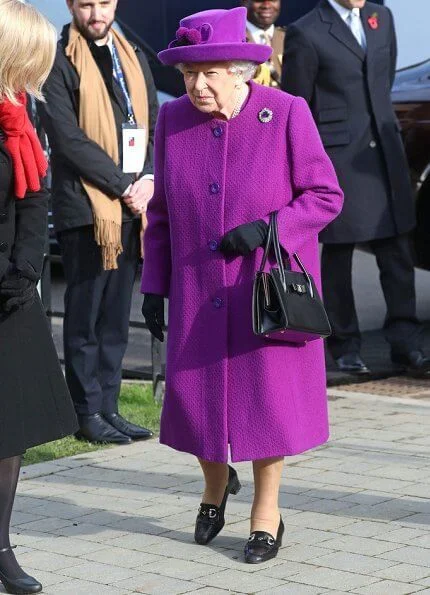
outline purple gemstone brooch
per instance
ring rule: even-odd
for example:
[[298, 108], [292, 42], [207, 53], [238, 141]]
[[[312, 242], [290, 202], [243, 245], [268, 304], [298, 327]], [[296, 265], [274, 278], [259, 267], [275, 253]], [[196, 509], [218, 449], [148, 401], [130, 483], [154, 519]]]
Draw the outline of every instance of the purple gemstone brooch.
[[259, 113], [258, 115], [259, 121], [263, 123], [270, 123], [273, 117], [273, 112], [268, 108], [263, 108]]

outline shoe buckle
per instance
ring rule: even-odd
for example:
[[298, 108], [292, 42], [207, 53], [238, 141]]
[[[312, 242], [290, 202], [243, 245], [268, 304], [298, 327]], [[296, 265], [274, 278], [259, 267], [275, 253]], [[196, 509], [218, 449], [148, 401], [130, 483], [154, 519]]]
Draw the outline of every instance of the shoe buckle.
[[275, 539], [271, 537], [268, 537], [267, 540], [267, 542], [269, 546], [273, 546], [275, 543]]
[[215, 509], [211, 508], [210, 510], [209, 508], [209, 518], [211, 518], [212, 519], [217, 517], [217, 511]]
[[248, 540], [248, 542], [250, 542], [254, 541], [255, 537], [255, 534], [251, 534]]

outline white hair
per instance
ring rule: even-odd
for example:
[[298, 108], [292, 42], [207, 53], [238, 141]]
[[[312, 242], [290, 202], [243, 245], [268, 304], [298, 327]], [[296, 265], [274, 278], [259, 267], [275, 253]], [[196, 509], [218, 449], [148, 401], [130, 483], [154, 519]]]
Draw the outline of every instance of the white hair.
[[232, 61], [229, 67], [229, 71], [243, 77], [244, 82], [247, 82], [253, 78], [255, 74], [256, 70], [258, 66], [255, 62], [249, 61], [242, 61], [236, 60], [238, 61]]
[[[256, 70], [258, 66], [255, 62], [249, 61], [236, 60], [232, 61], [229, 61], [228, 71], [233, 74], [240, 75], [243, 77], [244, 82], [247, 82], [253, 78], [255, 74]], [[184, 68], [184, 63], [179, 63], [175, 65], [183, 74]]]

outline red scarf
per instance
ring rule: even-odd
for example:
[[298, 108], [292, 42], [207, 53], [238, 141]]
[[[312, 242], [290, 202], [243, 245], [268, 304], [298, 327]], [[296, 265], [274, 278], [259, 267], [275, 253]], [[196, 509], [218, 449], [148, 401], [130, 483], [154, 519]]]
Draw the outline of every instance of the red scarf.
[[25, 92], [17, 96], [20, 105], [14, 105], [6, 98], [0, 104], [0, 127], [4, 132], [6, 137], [4, 144], [12, 157], [15, 184], [14, 193], [16, 198], [21, 199], [25, 197], [27, 191], [36, 192], [41, 189], [40, 179], [46, 175], [48, 165], [39, 140], [31, 123], [26, 108], [27, 99]]

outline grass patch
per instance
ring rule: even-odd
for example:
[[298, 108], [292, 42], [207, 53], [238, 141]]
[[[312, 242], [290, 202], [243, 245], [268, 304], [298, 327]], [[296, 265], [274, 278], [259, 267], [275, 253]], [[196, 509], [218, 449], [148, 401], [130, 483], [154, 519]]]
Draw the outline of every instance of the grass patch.
[[[130, 384], [123, 384], [120, 397], [119, 404], [120, 413], [127, 419], [133, 422], [148, 428], [157, 433], [159, 432], [159, 424], [161, 407], [153, 400], [152, 385]], [[95, 451], [104, 448], [113, 448], [109, 445], [96, 445], [76, 440], [73, 436], [29, 449], [24, 456], [23, 465], [26, 465], [48, 461], [64, 457]]]

